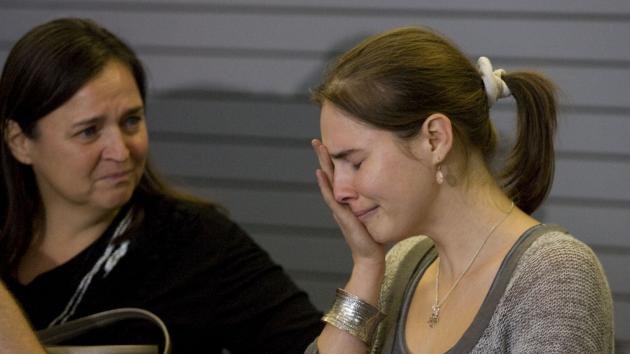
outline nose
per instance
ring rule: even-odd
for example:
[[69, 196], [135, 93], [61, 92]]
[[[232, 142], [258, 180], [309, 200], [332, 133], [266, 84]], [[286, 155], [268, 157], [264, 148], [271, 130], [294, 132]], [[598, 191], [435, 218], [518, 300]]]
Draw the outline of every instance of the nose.
[[352, 178], [349, 174], [343, 173], [340, 171], [335, 171], [333, 179], [333, 193], [336, 201], [340, 203], [346, 204], [357, 197], [357, 194], [353, 184]]
[[117, 129], [113, 129], [107, 133], [104, 141], [104, 145], [102, 154], [104, 159], [112, 160], [118, 162], [122, 162], [127, 160], [130, 155], [130, 151], [127, 145], [127, 138], [124, 133]]

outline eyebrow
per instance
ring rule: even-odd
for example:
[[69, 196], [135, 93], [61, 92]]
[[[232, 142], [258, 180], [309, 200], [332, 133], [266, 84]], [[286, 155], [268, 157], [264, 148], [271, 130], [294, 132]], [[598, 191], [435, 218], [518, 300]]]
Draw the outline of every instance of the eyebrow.
[[144, 111], [144, 106], [136, 106], [138, 107], [133, 107], [123, 112], [123, 116], [126, 116], [134, 114], [143, 113]]
[[[72, 128], [74, 129], [95, 124], [104, 119], [104, 117], [102, 116], [95, 116], [97, 117], [88, 118], [72, 124]], [[128, 116], [134, 114], [142, 113], [144, 111], [144, 107], [142, 106], [136, 106], [138, 107], [133, 107], [124, 111], [122, 115], [123, 117]]]
[[348, 155], [349, 156], [359, 151], [356, 149], [346, 149], [348, 150], [343, 150], [339, 152], [331, 154], [330, 155], [332, 159], [339, 160], [347, 159]]
[[104, 118], [100, 116], [96, 116], [98, 117], [95, 117], [83, 120], [75, 123], [70, 126], [74, 129], [79, 128], [86, 126], [89, 126], [97, 123], [103, 119]]

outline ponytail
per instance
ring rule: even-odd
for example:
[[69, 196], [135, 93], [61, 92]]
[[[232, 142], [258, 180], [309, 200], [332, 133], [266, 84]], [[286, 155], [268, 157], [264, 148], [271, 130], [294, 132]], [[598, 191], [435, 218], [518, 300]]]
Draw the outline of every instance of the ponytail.
[[514, 72], [502, 76], [516, 101], [518, 114], [516, 142], [509, 156], [505, 167], [499, 174], [504, 189], [507, 194], [521, 210], [529, 214], [535, 211], [545, 199], [550, 191], [554, 176], [555, 159], [554, 152], [554, 137], [557, 125], [556, 112], [556, 89], [553, 83], [540, 74], [528, 72]]

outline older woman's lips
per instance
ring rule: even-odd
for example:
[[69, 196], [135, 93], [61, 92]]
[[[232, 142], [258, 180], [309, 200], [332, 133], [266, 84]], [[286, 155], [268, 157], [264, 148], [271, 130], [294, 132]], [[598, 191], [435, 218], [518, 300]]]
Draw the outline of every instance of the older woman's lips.
[[106, 175], [100, 178], [100, 179], [104, 180], [113, 181], [119, 181], [123, 180], [128, 179], [131, 173], [131, 170], [127, 171], [124, 171], [112, 173]]

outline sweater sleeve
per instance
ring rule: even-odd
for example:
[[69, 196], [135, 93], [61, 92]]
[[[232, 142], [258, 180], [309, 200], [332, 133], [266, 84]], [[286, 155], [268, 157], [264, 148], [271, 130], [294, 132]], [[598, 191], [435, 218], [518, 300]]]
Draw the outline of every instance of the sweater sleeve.
[[494, 330], [495, 336], [486, 336], [485, 341], [490, 337], [503, 342], [500, 346], [511, 352], [580, 353], [609, 353], [613, 351], [614, 342], [612, 312], [612, 297], [603, 269], [596, 256], [588, 246], [568, 235], [560, 232], [554, 232], [540, 237], [523, 255], [488, 328]]

